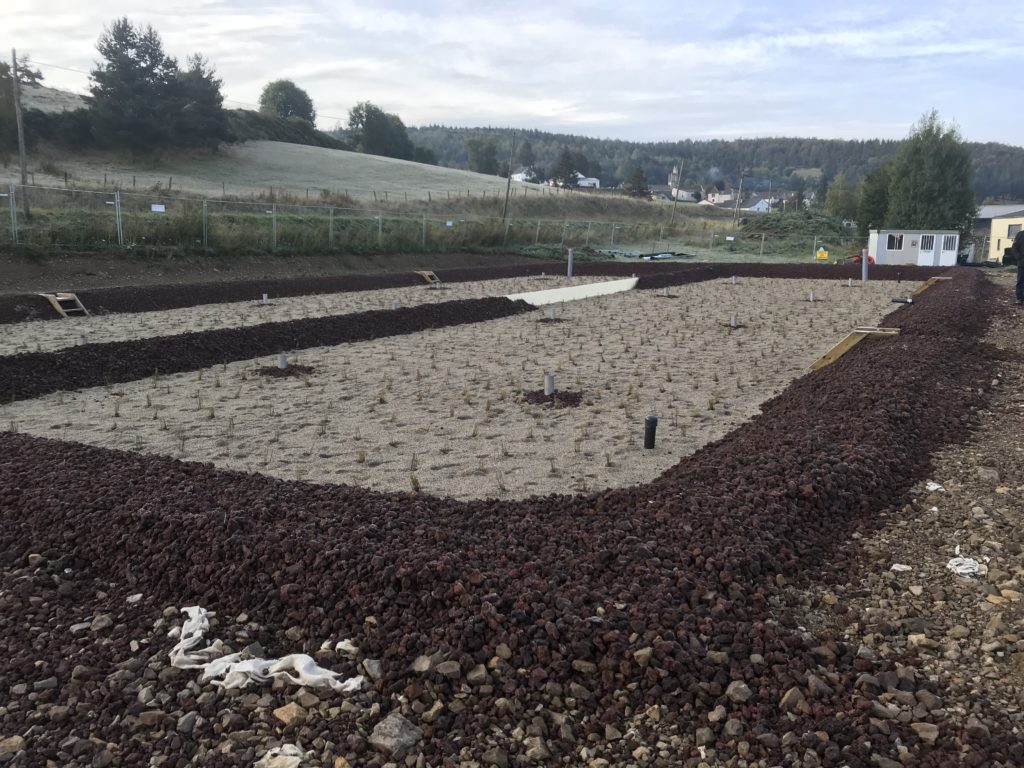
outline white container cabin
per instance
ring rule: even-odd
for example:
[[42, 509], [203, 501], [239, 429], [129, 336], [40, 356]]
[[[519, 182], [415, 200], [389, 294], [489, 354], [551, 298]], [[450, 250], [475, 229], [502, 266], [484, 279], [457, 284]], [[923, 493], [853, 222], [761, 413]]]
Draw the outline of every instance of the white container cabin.
[[959, 246], [959, 233], [954, 230], [920, 230], [883, 229], [869, 231], [868, 256], [873, 258], [875, 264], [933, 266], [956, 266]]

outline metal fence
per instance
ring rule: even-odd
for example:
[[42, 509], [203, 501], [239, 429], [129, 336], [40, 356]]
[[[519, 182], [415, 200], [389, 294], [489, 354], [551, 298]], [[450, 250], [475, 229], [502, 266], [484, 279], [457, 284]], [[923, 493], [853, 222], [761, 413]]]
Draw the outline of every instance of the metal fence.
[[[819, 244], [842, 251], [853, 239], [827, 241], [823, 238], [770, 236], [733, 229], [730, 222], [685, 216], [665, 222], [641, 222], [499, 217], [461, 213], [415, 213], [273, 202], [214, 200], [117, 190], [108, 192], [11, 184], [3, 194], [7, 204], [7, 238], [11, 243], [48, 249], [92, 250], [156, 248], [196, 251], [294, 252], [451, 251], [474, 247], [549, 245], [641, 252], [680, 251], [703, 256], [719, 254], [736, 259], [810, 258]], [[27, 218], [21, 207], [27, 195], [32, 214]]]

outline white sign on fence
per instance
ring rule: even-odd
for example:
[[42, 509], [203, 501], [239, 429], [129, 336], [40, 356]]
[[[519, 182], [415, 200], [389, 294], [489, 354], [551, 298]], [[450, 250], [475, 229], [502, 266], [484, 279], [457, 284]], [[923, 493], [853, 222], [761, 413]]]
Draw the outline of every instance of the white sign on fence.
[[163, 213], [166, 212], [166, 208], [164, 204], [151, 204], [151, 212]]

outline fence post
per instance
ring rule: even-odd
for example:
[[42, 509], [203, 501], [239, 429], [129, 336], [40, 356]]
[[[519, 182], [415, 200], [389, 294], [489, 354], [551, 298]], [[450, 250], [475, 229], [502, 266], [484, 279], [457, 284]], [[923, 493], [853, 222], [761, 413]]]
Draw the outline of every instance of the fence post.
[[277, 246], [277, 208], [276, 203], [273, 203], [271, 212], [272, 216], [272, 249], [276, 250]]
[[208, 247], [208, 207], [207, 200], [202, 200], [202, 240], [204, 249]]
[[118, 239], [119, 246], [124, 246], [124, 237], [122, 221], [121, 202], [119, 190], [115, 190], [115, 216]]
[[9, 191], [10, 216], [11, 220], [11, 236], [13, 243], [18, 244], [18, 236], [16, 198], [16, 188], [14, 184], [9, 184]]
[[334, 242], [334, 220], [333, 207], [329, 207], [329, 247], [333, 248]]
[[615, 236], [616, 224], [612, 223], [611, 240], [610, 247], [614, 247], [615, 240]]

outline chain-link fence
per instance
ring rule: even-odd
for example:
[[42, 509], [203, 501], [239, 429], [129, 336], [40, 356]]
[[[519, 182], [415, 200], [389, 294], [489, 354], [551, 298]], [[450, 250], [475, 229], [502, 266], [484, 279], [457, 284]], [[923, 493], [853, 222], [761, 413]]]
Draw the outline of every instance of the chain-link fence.
[[[568, 246], [634, 254], [681, 253], [698, 257], [737, 260], [811, 260], [820, 247], [829, 252], [829, 260], [842, 259], [858, 246], [854, 237], [817, 237], [806, 235], [770, 235], [735, 227], [727, 220], [688, 216], [673, 217], [664, 222], [627, 222], [534, 218], [486, 216], [466, 213], [413, 213], [328, 206], [172, 197], [152, 192], [98, 191], [12, 185], [0, 191], [8, 242], [46, 249], [89, 250], [150, 248], [183, 251], [318, 253], [335, 252], [453, 251], [479, 247]], [[31, 214], [25, 214], [26, 197]]]

